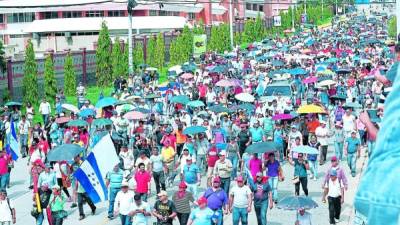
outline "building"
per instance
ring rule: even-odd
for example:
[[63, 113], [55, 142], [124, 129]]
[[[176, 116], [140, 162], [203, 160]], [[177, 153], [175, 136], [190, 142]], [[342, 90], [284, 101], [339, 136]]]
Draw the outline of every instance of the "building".
[[[94, 48], [93, 43], [97, 38], [101, 22], [105, 19], [110, 29], [111, 37], [119, 36], [126, 40], [128, 25], [128, 13], [126, 9], [126, 0], [117, 1], [103, 0], [2, 0], [0, 4], [0, 37], [5, 43], [7, 55], [14, 55], [24, 50], [25, 43], [29, 38], [34, 40], [35, 49], [39, 52], [43, 52], [50, 48], [58, 52], [67, 48], [74, 50], [84, 46], [89, 50]], [[133, 24], [134, 32], [138, 34], [166, 31], [181, 30], [185, 25], [189, 25], [201, 20], [207, 25], [216, 24], [229, 21], [229, 5], [231, 0], [223, 0], [219, 3], [206, 0], [181, 0], [183, 4], [168, 3], [169, 0], [164, 0], [162, 4], [156, 2], [142, 1], [133, 10]], [[251, 2], [232, 0], [234, 19], [254, 18], [259, 14], [263, 17], [271, 17], [279, 14], [279, 10], [288, 10], [290, 0], [251, 0]]]

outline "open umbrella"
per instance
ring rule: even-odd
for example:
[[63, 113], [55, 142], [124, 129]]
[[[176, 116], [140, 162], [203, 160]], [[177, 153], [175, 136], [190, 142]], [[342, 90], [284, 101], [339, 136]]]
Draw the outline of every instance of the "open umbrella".
[[8, 102], [4, 105], [9, 107], [12, 106], [22, 106], [22, 103], [18, 102], [17, 102], [12, 101]]
[[180, 77], [184, 79], [191, 79], [195, 76], [193, 74], [189, 73], [185, 73], [180, 76]]
[[204, 111], [201, 111], [196, 114], [199, 116], [203, 116], [208, 117], [209, 116], [208, 112]]
[[175, 103], [186, 104], [190, 101], [190, 98], [188, 96], [184, 95], [176, 95], [178, 96], [173, 96], [170, 100], [171, 103]]
[[236, 107], [237, 109], [241, 109], [249, 111], [251, 111], [255, 110], [255, 106], [253, 104], [247, 103], [243, 103], [245, 104], [241, 104]]
[[202, 126], [190, 126], [192, 127], [188, 127], [183, 130], [183, 134], [188, 135], [192, 135], [205, 132], [208, 129]]
[[116, 108], [116, 110], [118, 113], [123, 112], [127, 112], [133, 110], [135, 107], [131, 104], [125, 104], [121, 105], [118, 105]]
[[226, 87], [235, 86], [235, 84], [229, 80], [224, 79], [219, 81], [214, 85], [221, 87]]
[[71, 104], [67, 104], [65, 103], [61, 105], [62, 108], [68, 111], [75, 112], [73, 113], [78, 113], [79, 111], [79, 109], [75, 106]]
[[343, 107], [344, 108], [351, 108], [355, 109], [362, 108], [362, 105], [358, 103], [354, 102], [348, 102], [350, 103], [346, 103]]
[[124, 119], [125, 118], [129, 120], [138, 120], [146, 118], [146, 115], [143, 113], [136, 111], [132, 111], [127, 113], [124, 115]]
[[197, 107], [201, 107], [206, 105], [201, 101], [199, 100], [193, 100], [195, 101], [191, 101], [187, 103], [188, 106], [196, 108]]
[[70, 121], [71, 119], [68, 117], [59, 117], [55, 119], [55, 122], [58, 124], [66, 123]]
[[147, 114], [151, 112], [150, 110], [145, 108], [137, 107], [138, 108], [134, 108], [133, 111], [142, 112], [140, 113]]
[[335, 81], [331, 80], [324, 80], [320, 82], [316, 85], [320, 87], [327, 86], [335, 85], [336, 83]]
[[236, 95], [235, 94], [235, 98], [240, 101], [247, 102], [254, 102], [255, 99], [254, 96], [248, 93], [241, 93]]
[[105, 97], [103, 98], [97, 102], [95, 107], [99, 109], [102, 108], [110, 106], [113, 106], [117, 101], [118, 100], [112, 97]]
[[277, 204], [277, 208], [283, 209], [286, 210], [298, 210], [301, 208], [308, 209], [312, 209], [318, 207], [318, 204], [310, 198], [305, 196], [289, 196], [284, 198]]
[[272, 118], [272, 120], [288, 120], [293, 119], [293, 116], [290, 114], [275, 114]]
[[89, 125], [85, 120], [77, 119], [76, 120], [72, 120], [67, 123], [67, 126], [74, 127], [84, 127]]
[[299, 153], [308, 154], [319, 154], [319, 153], [318, 149], [305, 145], [301, 145], [303, 146], [297, 146], [292, 149], [292, 151]]
[[210, 106], [209, 109], [211, 111], [216, 113], [229, 112], [230, 110], [224, 106], [220, 105], [212, 105], [214, 106]]
[[94, 126], [101, 127], [113, 124], [113, 123], [110, 119], [102, 118], [98, 118], [100, 119], [95, 119], [92, 124]]
[[151, 99], [158, 98], [162, 97], [158, 95], [153, 93], [154, 94], [150, 94], [144, 97], [146, 99]]
[[278, 150], [278, 146], [276, 143], [272, 142], [259, 142], [251, 145], [246, 148], [246, 152], [250, 154], [258, 153], [273, 152], [277, 151]]
[[320, 106], [312, 104], [308, 104], [310, 105], [303, 105], [298, 108], [297, 113], [301, 114], [316, 113], [326, 113], [326, 111]]
[[47, 160], [52, 161], [56, 161], [71, 160], [76, 156], [80, 154], [80, 153], [84, 151], [84, 149], [78, 145], [74, 144], [64, 144], [56, 147], [47, 154]]
[[78, 115], [81, 117], [86, 118], [89, 116], [95, 116], [96, 114], [96, 112], [92, 109], [86, 108], [88, 109], [84, 109], [80, 111]]

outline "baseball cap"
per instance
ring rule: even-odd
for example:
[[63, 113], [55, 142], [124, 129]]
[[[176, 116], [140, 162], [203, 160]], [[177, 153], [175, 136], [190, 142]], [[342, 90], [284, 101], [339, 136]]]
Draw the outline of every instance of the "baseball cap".
[[208, 201], [207, 198], [206, 198], [203, 196], [199, 198], [196, 202], [198, 205], [205, 204], [207, 204]]
[[179, 188], [187, 188], [187, 186], [185, 182], [181, 182], [179, 185]]
[[337, 176], [337, 171], [335, 169], [331, 169], [330, 174], [330, 176]]
[[57, 185], [53, 185], [52, 188], [52, 189], [56, 189], [60, 190], [60, 186], [56, 184]]
[[244, 180], [242, 176], [238, 176], [236, 179], [237, 182], [243, 182]]
[[326, 125], [327, 124], [326, 121], [322, 120], [321, 119], [320, 124], [325, 124]]
[[163, 190], [161, 191], [156, 195], [159, 197], [164, 196], [168, 196], [167, 192]]
[[223, 150], [221, 151], [220, 151], [219, 155], [221, 155], [226, 156], [226, 152], [227, 151]]
[[129, 185], [130, 184], [126, 181], [124, 181], [121, 183], [121, 187], [128, 187]]
[[216, 177], [213, 179], [213, 183], [220, 183], [221, 181], [222, 180], [218, 177]]
[[192, 160], [192, 157], [190, 155], [185, 159], [188, 160]]
[[331, 161], [337, 161], [338, 160], [336, 156], [332, 156], [331, 159]]

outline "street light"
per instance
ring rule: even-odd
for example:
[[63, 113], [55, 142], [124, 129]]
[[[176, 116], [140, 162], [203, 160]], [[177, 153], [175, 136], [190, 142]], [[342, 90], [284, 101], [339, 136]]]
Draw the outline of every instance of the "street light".
[[127, 10], [129, 15], [128, 16], [129, 20], [128, 37], [128, 59], [128, 65], [129, 75], [133, 74], [133, 54], [132, 28], [132, 17], [133, 9], [137, 6], [137, 2], [134, 0], [128, 0]]

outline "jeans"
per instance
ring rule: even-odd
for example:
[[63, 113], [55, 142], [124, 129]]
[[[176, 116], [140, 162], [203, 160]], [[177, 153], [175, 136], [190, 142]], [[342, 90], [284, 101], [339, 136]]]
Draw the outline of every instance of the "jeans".
[[117, 193], [120, 191], [120, 188], [110, 188], [109, 195], [109, 203], [108, 216], [113, 217], [114, 213], [114, 204]]
[[236, 176], [237, 174], [238, 160], [239, 162], [238, 157], [236, 154], [233, 156], [228, 157], [228, 158], [232, 163], [232, 170], [231, 177], [233, 180]]
[[368, 141], [370, 140], [367, 141], [368, 147], [368, 155], [370, 158], [372, 151], [373, 153], [373, 151], [375, 147], [375, 143], [377, 142], [373, 141]]
[[335, 224], [335, 219], [339, 220], [340, 219], [341, 205], [341, 198], [340, 196], [336, 197], [330, 197], [328, 196], [329, 219], [331, 224]]
[[189, 217], [190, 214], [188, 213], [177, 213], [177, 215], [179, 222], [180, 225], [187, 225], [187, 224]]
[[49, 114], [42, 114], [43, 123], [44, 125], [47, 124], [49, 116]]
[[121, 221], [121, 225], [131, 225], [131, 217], [128, 215], [124, 215], [120, 214], [119, 216]]
[[268, 200], [263, 200], [261, 204], [254, 204], [255, 212], [257, 217], [257, 221], [258, 225], [267, 225], [267, 214], [268, 204]]
[[20, 146], [21, 144], [20, 152], [22, 156], [26, 156], [27, 155], [28, 139], [28, 135], [26, 134], [20, 134], [19, 139], [20, 137]]
[[239, 225], [240, 219], [241, 221], [241, 225], [247, 225], [248, 223], [248, 215], [247, 208], [243, 208], [233, 207], [233, 211], [232, 215], [233, 221], [233, 225]]
[[96, 207], [88, 196], [87, 193], [78, 193], [78, 205], [79, 215], [81, 216], [85, 216], [83, 209], [83, 205], [84, 201], [87, 202], [90, 207], [92, 211], [93, 214], [96, 209]]
[[[221, 225], [225, 224], [223, 222], [223, 214], [224, 216], [222, 209], [217, 209], [219, 210], [213, 210], [218, 216], [216, 225]], [[211, 223], [214, 224], [216, 223]]]
[[326, 146], [321, 146], [320, 149], [320, 164], [324, 164], [326, 161], [328, 146], [329, 145], [324, 145]]
[[365, 144], [366, 140], [365, 139], [365, 131], [363, 130], [358, 130], [360, 138], [361, 144]]
[[318, 162], [316, 161], [310, 161], [312, 160], [308, 161], [309, 162], [311, 175], [315, 178], [317, 178], [318, 172], [318, 168], [317, 170], [318, 164]]
[[229, 176], [228, 178], [221, 178], [221, 188], [223, 188], [226, 193], [229, 193], [230, 185], [231, 180]]
[[62, 225], [63, 223], [63, 218], [53, 218], [53, 225]]
[[337, 156], [339, 160], [342, 160], [343, 156], [343, 142], [334, 142], [335, 151], [335, 155]]
[[166, 190], [165, 179], [164, 171], [156, 172], [153, 171], [153, 178], [155, 183], [157, 195], [160, 191], [160, 187], [162, 190]]
[[348, 153], [347, 160], [348, 165], [351, 171], [352, 176], [354, 177], [356, 174], [356, 167], [357, 153]]
[[268, 182], [272, 190], [272, 196], [274, 201], [277, 201], [278, 199], [278, 193], [277, 188], [279, 180], [278, 177], [269, 177]]
[[138, 193], [136, 192], [134, 193], [140, 195], [142, 201], [147, 202], [148, 194], [149, 193]]
[[202, 173], [203, 172], [204, 175], [206, 171], [205, 164], [206, 160], [206, 156], [204, 155], [200, 155], [199, 153], [196, 157], [196, 164]]
[[7, 182], [9, 178], [9, 173], [4, 173], [6, 174], [0, 175], [0, 189], [1, 189], [5, 190], [7, 186]]
[[295, 186], [295, 195], [298, 196], [299, 196], [300, 188], [300, 184], [301, 184], [303, 191], [306, 196], [308, 196], [307, 179], [307, 177], [299, 177], [300, 182], [296, 183]]
[[42, 224], [44, 220], [44, 216], [43, 212], [41, 213], [39, 213], [38, 217], [36, 219], [36, 225], [42, 225]]
[[282, 162], [284, 159], [284, 149], [283, 144], [278, 144], [279, 157], [279, 161]]
[[198, 196], [197, 197], [198, 193], [198, 185], [197, 183], [191, 184], [190, 184], [186, 182], [187, 187], [188, 186], [187, 190], [192, 193], [193, 196], [196, 200]]

